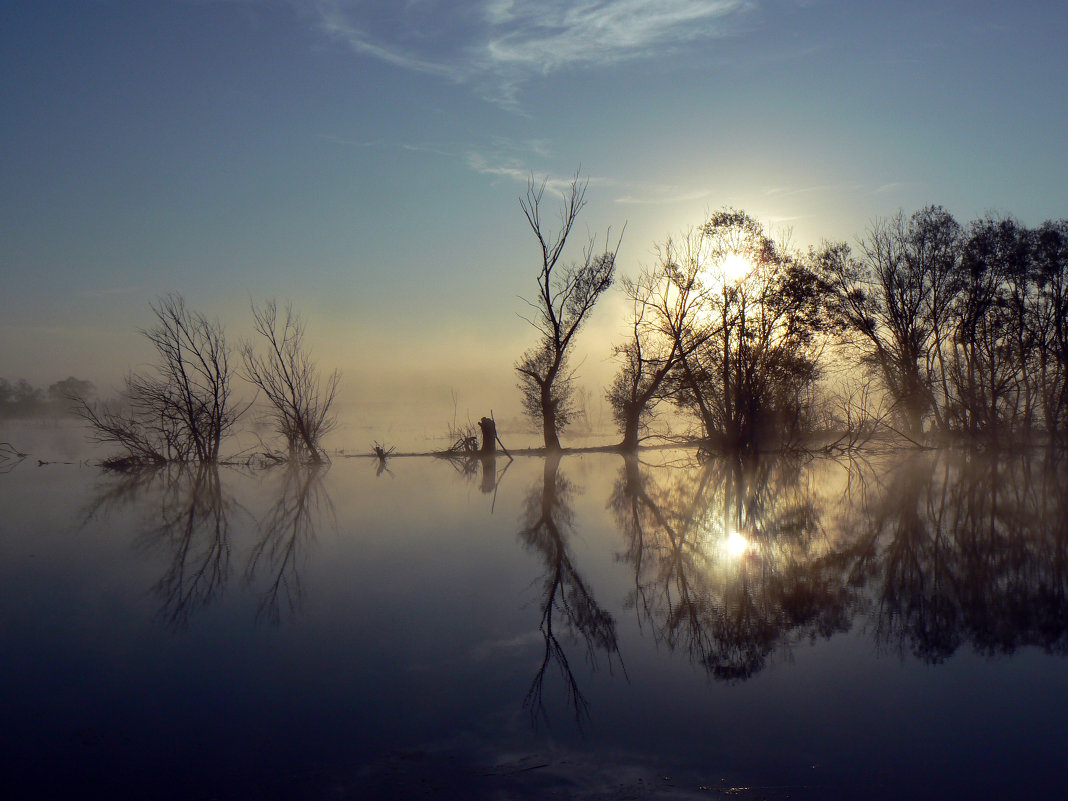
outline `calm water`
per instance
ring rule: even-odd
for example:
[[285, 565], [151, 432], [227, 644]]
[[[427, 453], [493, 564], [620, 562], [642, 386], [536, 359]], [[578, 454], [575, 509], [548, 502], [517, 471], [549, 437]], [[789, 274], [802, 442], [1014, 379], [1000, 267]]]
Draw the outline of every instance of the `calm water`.
[[4, 798], [68, 798], [108, 792], [115, 798], [1064, 798], [1068, 767], [1068, 470], [1043, 458], [989, 460], [955, 454], [909, 454], [857, 462], [768, 460], [741, 465], [667, 452], [644, 455], [640, 466], [608, 453], [461, 465], [430, 458], [393, 459], [382, 473], [370, 460], [339, 458], [323, 470], [173, 470], [135, 476], [108, 475], [86, 465], [21, 462], [0, 475], [0, 706], [4, 711], [0, 792]]

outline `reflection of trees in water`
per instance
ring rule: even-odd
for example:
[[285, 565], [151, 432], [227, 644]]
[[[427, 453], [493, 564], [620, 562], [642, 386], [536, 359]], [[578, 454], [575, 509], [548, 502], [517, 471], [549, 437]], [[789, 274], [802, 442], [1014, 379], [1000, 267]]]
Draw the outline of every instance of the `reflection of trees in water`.
[[[137, 546], [165, 554], [167, 568], [152, 589], [162, 600], [160, 615], [177, 628], [185, 627], [194, 611], [219, 597], [231, 575], [231, 523], [234, 511], [242, 508], [224, 486], [217, 465], [174, 464], [109, 474], [87, 510], [86, 519], [109, 516], [135, 504], [147, 506], [137, 539]], [[259, 604], [259, 614], [277, 624], [283, 604], [291, 611], [296, 609], [303, 594], [299, 571], [322, 514], [334, 511], [322, 482], [329, 465], [289, 463], [285, 464], [275, 501], [259, 523], [257, 537], [249, 553], [245, 574], [249, 581], [265, 575], [268, 583]]]
[[161, 615], [175, 627], [185, 627], [192, 611], [214, 599], [224, 587], [230, 572], [230, 518], [236, 504], [223, 487], [217, 465], [212, 464], [173, 464], [112, 474], [100, 488], [87, 513], [87, 519], [100, 515], [108, 515], [136, 502], [148, 502], [152, 511], [145, 517], [148, 521], [137, 541], [140, 547], [162, 551], [168, 558], [167, 568], [152, 590], [162, 599]]
[[684, 650], [718, 679], [745, 679], [763, 668], [774, 649], [802, 637], [825, 637], [849, 627], [852, 592], [841, 582], [842, 571], [821, 530], [810, 479], [795, 463], [783, 458], [746, 460], [716, 459], [691, 469], [670, 469], [661, 483], [632, 459], [627, 459], [609, 502], [628, 544], [624, 557], [634, 568], [635, 586], [631, 599], [642, 621], [650, 622], [654, 636], [673, 650]]
[[292, 613], [298, 608], [304, 593], [300, 577], [300, 568], [307, 549], [314, 540], [317, 523], [325, 512], [333, 517], [333, 505], [323, 485], [323, 479], [329, 468], [329, 463], [302, 464], [295, 461], [286, 463], [276, 501], [259, 524], [259, 536], [251, 551], [246, 570], [246, 576], [251, 582], [258, 573], [268, 575], [267, 587], [260, 601], [259, 614], [276, 624], [280, 622], [282, 601]]
[[1054, 653], [1068, 653], [1068, 502], [1065, 464], [1058, 458], [1018, 455], [997, 457], [951, 452], [939, 454], [918, 454], [890, 470], [881, 486], [870, 480], [861, 483], [855, 512], [862, 535], [854, 542], [851, 556], [854, 579], [870, 584], [877, 603], [876, 635], [879, 641], [930, 662], [941, 662], [966, 642], [985, 655], [1010, 654], [1020, 647], [1034, 645]]
[[[1027, 645], [1068, 654], [1068, 469], [1060, 457], [1016, 454], [1011, 456], [927, 452], [881, 464], [851, 463], [840, 507], [817, 499], [815, 472], [779, 457], [745, 462], [717, 460], [689, 469], [646, 470], [633, 460], [626, 461], [609, 503], [627, 543], [624, 558], [634, 567], [635, 587], [631, 599], [642, 623], [649, 622], [655, 637], [672, 649], [684, 650], [718, 679], [744, 679], [762, 669], [773, 651], [804, 638], [826, 637], [849, 628], [854, 615], [871, 614], [874, 637], [882, 645], [933, 663], [943, 661], [965, 643], [986, 655], [1009, 654]], [[743, 555], [728, 552], [731, 533], [738, 532], [751, 544]]]
[[583, 640], [587, 661], [595, 667], [597, 651], [607, 653], [609, 661], [618, 654], [615, 621], [609, 613], [598, 605], [589, 588], [575, 566], [568, 548], [568, 540], [575, 520], [570, 501], [574, 486], [559, 471], [559, 454], [546, 456], [542, 484], [534, 488], [526, 500], [520, 536], [524, 543], [543, 558], [546, 566], [540, 612], [539, 628], [544, 638], [544, 650], [541, 662], [524, 701], [533, 718], [546, 717], [543, 695], [545, 677], [550, 665], [556, 665], [565, 683], [568, 702], [579, 721], [588, 715], [588, 704], [577, 683], [559, 636]]

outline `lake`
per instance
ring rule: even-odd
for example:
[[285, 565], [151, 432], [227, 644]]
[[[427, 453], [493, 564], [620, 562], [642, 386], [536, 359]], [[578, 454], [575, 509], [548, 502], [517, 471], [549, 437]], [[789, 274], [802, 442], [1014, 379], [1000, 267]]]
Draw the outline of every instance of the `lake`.
[[0, 466], [0, 703], [3, 709], [3, 798], [581, 798], [761, 799], [906, 798], [1064, 798], [1068, 762], [1068, 467], [1045, 453], [998, 458], [952, 451], [869, 454], [862, 458], [697, 459], [691, 450], [643, 451], [640, 463], [606, 452], [463, 462], [421, 456], [376, 460], [338, 456], [323, 469], [228, 467], [111, 474], [84, 462], [37, 464], [36, 457]]

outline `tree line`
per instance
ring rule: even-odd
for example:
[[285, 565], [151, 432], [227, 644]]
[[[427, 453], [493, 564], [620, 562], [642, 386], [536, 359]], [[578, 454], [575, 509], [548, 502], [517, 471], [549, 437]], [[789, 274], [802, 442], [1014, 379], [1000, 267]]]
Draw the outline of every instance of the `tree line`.
[[65, 379], [52, 383], [46, 388], [39, 388], [22, 378], [12, 382], [0, 376], [0, 419], [19, 419], [43, 417], [60, 417], [75, 414], [77, 410], [76, 403], [72, 398], [90, 398], [95, 395], [95, 388], [92, 382], [71, 376]]
[[[1010, 217], [986, 216], [963, 227], [943, 208], [934, 205], [874, 223], [854, 248], [843, 242], [827, 242], [802, 254], [743, 211], [727, 208], [715, 212], [699, 226], [658, 246], [656, 261], [620, 283], [632, 306], [627, 339], [614, 349], [620, 366], [606, 394], [622, 437], [619, 449], [633, 452], [662, 403], [686, 415], [702, 447], [733, 452], [779, 448], [808, 441], [815, 433], [839, 432], [838, 442], [856, 443], [881, 425], [916, 442], [963, 437], [989, 443], [1063, 437], [1068, 415], [1068, 220], [1049, 221], [1030, 229]], [[576, 335], [597, 300], [613, 283], [619, 241], [599, 252], [591, 237], [577, 262], [562, 265], [561, 254], [584, 202], [587, 184], [576, 175], [564, 193], [559, 230], [548, 231], [542, 211], [544, 186], [531, 180], [520, 205], [542, 251], [530, 321], [539, 340], [516, 364], [524, 407], [543, 426], [546, 451], [560, 450], [559, 433], [570, 417], [574, 374], [568, 366]]]
[[[828, 241], [803, 253], [743, 211], [724, 207], [701, 224], [658, 245], [654, 262], [618, 282], [630, 303], [626, 339], [613, 349], [619, 367], [605, 394], [622, 437], [617, 449], [632, 453], [649, 434], [657, 413], [668, 408], [691, 422], [690, 440], [708, 451], [749, 452], [825, 442], [853, 447], [884, 430], [918, 443], [956, 437], [996, 444], [1062, 439], [1068, 426], [1068, 220], [1050, 221], [1030, 229], [1010, 217], [987, 216], [962, 226], [943, 207], [931, 206], [874, 223], [856, 245]], [[144, 332], [158, 355], [154, 369], [126, 377], [123, 405], [90, 404], [84, 392], [72, 392], [97, 441], [120, 444], [128, 464], [218, 460], [220, 444], [246, 409], [235, 401], [231, 385], [238, 374], [265, 397], [275, 431], [284, 445], [271, 458], [322, 461], [321, 439], [336, 423], [330, 413], [341, 374], [321, 375], [304, 342], [305, 321], [289, 307], [252, 305], [256, 341], [241, 343], [235, 356], [220, 325], [189, 309], [180, 295], [168, 295], [151, 306], [157, 323]], [[560, 433], [576, 416], [575, 343], [595, 304], [614, 285], [621, 236], [589, 237], [576, 260], [564, 259], [589, 184], [576, 173], [563, 192], [555, 227], [546, 213], [545, 185], [531, 178], [519, 205], [539, 247], [536, 293], [525, 299], [537, 340], [514, 364], [523, 408], [541, 429], [546, 452], [562, 451]]]

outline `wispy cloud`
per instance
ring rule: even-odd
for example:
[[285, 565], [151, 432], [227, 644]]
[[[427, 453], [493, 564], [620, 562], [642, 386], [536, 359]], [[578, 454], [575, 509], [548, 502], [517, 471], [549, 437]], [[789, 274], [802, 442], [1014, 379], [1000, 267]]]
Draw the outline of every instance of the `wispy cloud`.
[[585, 64], [605, 64], [662, 53], [664, 49], [724, 34], [727, 29], [724, 21], [749, 7], [743, 0], [589, 0], [585, 2], [516, 0], [506, 3], [497, 0], [488, 4], [486, 17], [491, 23], [484, 51], [488, 61], [496, 65], [521, 65], [531, 70], [546, 73], [559, 68]]
[[799, 187], [774, 187], [766, 190], [765, 194], [770, 197], [790, 197], [799, 195], [854, 192], [863, 191], [865, 186], [855, 183], [837, 183], [835, 184], [824, 184]]
[[129, 286], [122, 286], [120, 287], [105, 287], [85, 289], [80, 290], [78, 294], [83, 297], [93, 298], [134, 295], [143, 291], [141, 288]]
[[710, 195], [710, 190], [696, 190], [688, 191], [678, 188], [644, 187], [640, 188], [646, 192], [640, 195], [629, 194], [618, 197], [614, 200], [617, 204], [632, 205], [664, 205], [689, 202], [706, 198]]
[[352, 139], [329, 134], [320, 134], [318, 138], [344, 147], [390, 149], [397, 149], [412, 152], [422, 152], [451, 157], [455, 156], [455, 151], [449, 149], [447, 145], [440, 145], [431, 143], [405, 142], [379, 139], [375, 140], [364, 140]]
[[[691, 202], [709, 197], [712, 193], [707, 189], [691, 189], [674, 185], [632, 181], [583, 173], [581, 178], [592, 186], [605, 188], [617, 192], [614, 203], [622, 205], [666, 205]], [[481, 174], [510, 180], [524, 185], [532, 178], [538, 182], [545, 176], [547, 190], [556, 193], [566, 193], [575, 174], [562, 175], [540, 170], [531, 166], [530, 161], [520, 156], [504, 156], [499, 153], [470, 151], [463, 158], [469, 168]]]
[[755, 0], [453, 0], [430, 0], [393, 4], [369, 4], [355, 0], [303, 0], [310, 4], [322, 31], [360, 55], [402, 68], [474, 85], [489, 98], [506, 105], [515, 103], [520, 87], [533, 78], [564, 69], [610, 65], [625, 61], [663, 55], [693, 44], [732, 34], [755, 4]]
[[[466, 154], [464, 160], [468, 167], [481, 174], [507, 179], [524, 185], [532, 179], [539, 182], [544, 175], [547, 190], [554, 193], [565, 193], [571, 184], [573, 177], [551, 177], [519, 159], [495, 157], [472, 151]], [[605, 183], [603, 179], [583, 175], [581, 179], [593, 184]]]
[[924, 186], [924, 183], [920, 181], [896, 181], [881, 185], [872, 191], [875, 194], [887, 194], [918, 187]]
[[461, 63], [451, 63], [424, 57], [417, 51], [407, 49], [401, 45], [384, 38], [377, 38], [361, 21], [363, 5], [342, 0], [316, 0], [315, 7], [318, 13], [320, 26], [329, 36], [343, 42], [357, 53], [400, 67], [458, 81], [469, 77], [470, 71]]

